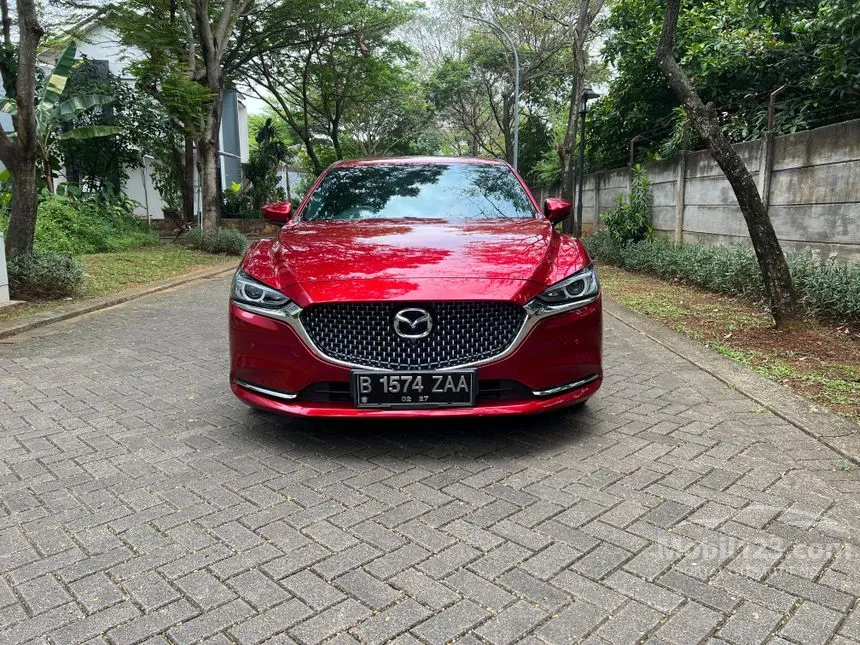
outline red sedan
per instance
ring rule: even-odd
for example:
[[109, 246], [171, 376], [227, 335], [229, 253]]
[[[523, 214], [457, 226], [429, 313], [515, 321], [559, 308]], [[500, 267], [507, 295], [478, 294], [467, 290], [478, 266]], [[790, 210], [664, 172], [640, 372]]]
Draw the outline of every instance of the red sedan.
[[271, 411], [308, 416], [387, 417], [528, 414], [579, 404], [591, 397], [601, 385], [602, 310], [598, 276], [581, 241], [555, 231], [554, 224], [570, 215], [570, 203], [548, 199], [543, 214], [527, 187], [511, 166], [499, 161], [432, 157], [338, 162], [324, 172], [295, 212], [286, 202], [263, 207], [264, 218], [283, 225], [276, 239], [261, 240], [250, 247], [232, 283], [230, 308], [231, 389], [248, 405]]

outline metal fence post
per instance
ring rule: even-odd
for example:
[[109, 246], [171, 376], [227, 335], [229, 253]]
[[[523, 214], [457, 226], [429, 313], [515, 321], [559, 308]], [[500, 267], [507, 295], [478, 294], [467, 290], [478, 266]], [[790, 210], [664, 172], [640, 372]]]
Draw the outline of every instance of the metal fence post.
[[768, 211], [773, 160], [774, 131], [768, 130], [763, 138], [760, 155], [758, 185], [760, 196], [766, 212]]
[[687, 154], [687, 150], [681, 150], [677, 163], [675, 198], [675, 223], [674, 240], [677, 245], [683, 242], [684, 215], [685, 207], [686, 164]]

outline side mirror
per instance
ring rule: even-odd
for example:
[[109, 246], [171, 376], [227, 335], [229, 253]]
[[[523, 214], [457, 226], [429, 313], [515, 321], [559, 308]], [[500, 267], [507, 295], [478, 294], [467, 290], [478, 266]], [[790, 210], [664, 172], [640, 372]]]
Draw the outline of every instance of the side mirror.
[[544, 214], [546, 218], [555, 223], [565, 220], [570, 214], [572, 206], [572, 202], [557, 198], [549, 198], [545, 200], [544, 209]]
[[278, 202], [269, 204], [262, 205], [261, 211], [263, 219], [273, 224], [281, 225], [285, 224], [290, 220], [292, 213], [292, 205], [288, 202]]

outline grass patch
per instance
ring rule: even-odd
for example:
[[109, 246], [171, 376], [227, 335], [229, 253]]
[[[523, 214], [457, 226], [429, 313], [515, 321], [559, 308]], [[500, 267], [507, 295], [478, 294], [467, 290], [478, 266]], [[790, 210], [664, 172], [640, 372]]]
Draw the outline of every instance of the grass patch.
[[152, 283], [167, 280], [211, 266], [215, 266], [230, 261], [227, 257], [184, 248], [176, 245], [158, 245], [126, 251], [81, 255], [76, 258], [83, 264], [85, 275], [82, 290], [72, 298], [62, 301], [34, 301], [21, 306], [0, 310], [0, 320], [16, 319], [48, 310], [61, 304], [104, 296]]
[[763, 307], [748, 299], [718, 294], [675, 281], [633, 273], [613, 266], [599, 265], [601, 282], [606, 294], [637, 312], [657, 320], [673, 329], [768, 378], [783, 384], [813, 402], [860, 423], [860, 330], [810, 319], [802, 330], [780, 331], [773, 329], [769, 315]]

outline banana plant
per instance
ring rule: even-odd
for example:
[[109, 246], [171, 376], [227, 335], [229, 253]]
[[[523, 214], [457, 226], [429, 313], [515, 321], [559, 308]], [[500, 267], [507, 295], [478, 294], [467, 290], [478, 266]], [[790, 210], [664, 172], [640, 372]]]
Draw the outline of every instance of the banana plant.
[[[76, 57], [76, 45], [73, 41], [64, 50], [38, 96], [35, 109], [35, 113], [38, 150], [47, 186], [50, 192], [54, 192], [52, 157], [58, 142], [64, 140], [82, 140], [115, 135], [123, 131], [120, 127], [108, 125], [92, 125], [63, 130], [63, 127], [88, 110], [98, 107], [107, 107], [114, 101], [112, 96], [92, 94], [71, 97], [65, 100], [61, 100], [67, 81]], [[18, 110], [15, 99], [3, 97], [0, 101], [0, 110], [14, 116]]]

